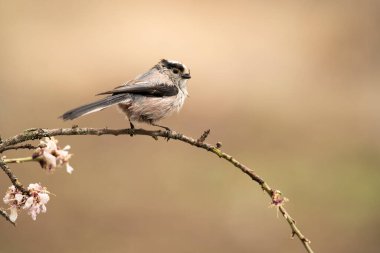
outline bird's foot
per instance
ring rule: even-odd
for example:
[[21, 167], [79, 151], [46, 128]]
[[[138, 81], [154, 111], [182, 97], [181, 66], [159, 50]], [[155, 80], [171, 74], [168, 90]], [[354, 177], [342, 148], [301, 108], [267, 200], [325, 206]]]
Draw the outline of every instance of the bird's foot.
[[172, 136], [172, 130], [168, 127], [156, 124], [155, 124], [152, 122], [151, 121], [151, 125], [156, 126], [162, 128], [166, 130], [166, 136], [165, 138], [168, 142], [170, 139], [171, 134]]

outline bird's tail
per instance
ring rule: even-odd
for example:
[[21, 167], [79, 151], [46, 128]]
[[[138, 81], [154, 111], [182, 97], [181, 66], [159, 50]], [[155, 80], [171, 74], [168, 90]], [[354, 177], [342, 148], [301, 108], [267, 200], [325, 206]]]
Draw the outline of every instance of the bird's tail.
[[126, 94], [116, 94], [118, 95], [114, 95], [106, 97], [102, 99], [89, 104], [78, 107], [66, 112], [62, 116], [58, 117], [64, 120], [72, 120], [79, 117], [95, 112], [102, 110], [108, 107], [126, 100], [129, 96]]

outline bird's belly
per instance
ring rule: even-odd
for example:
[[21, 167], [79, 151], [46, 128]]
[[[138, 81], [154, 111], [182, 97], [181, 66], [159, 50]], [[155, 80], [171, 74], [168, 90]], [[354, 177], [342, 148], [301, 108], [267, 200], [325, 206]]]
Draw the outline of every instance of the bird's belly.
[[151, 122], [157, 121], [170, 115], [175, 111], [179, 111], [183, 105], [185, 99], [184, 95], [179, 93], [177, 96], [163, 97], [156, 97], [134, 96], [133, 100], [125, 103], [120, 103], [119, 107], [123, 112], [127, 114], [128, 118], [132, 121]]

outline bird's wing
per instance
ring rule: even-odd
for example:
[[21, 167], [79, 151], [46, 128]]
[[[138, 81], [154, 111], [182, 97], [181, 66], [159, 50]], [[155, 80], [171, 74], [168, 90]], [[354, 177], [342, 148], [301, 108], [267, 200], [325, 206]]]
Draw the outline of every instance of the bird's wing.
[[96, 95], [103, 95], [110, 94], [114, 95], [119, 94], [127, 94], [125, 93], [140, 95], [144, 96], [157, 97], [173, 96], [177, 95], [179, 91], [177, 87], [174, 85], [170, 85], [163, 83], [152, 84], [151, 82], [139, 81], [137, 81], [130, 85], [123, 85], [115, 88], [115, 89], [98, 94]]

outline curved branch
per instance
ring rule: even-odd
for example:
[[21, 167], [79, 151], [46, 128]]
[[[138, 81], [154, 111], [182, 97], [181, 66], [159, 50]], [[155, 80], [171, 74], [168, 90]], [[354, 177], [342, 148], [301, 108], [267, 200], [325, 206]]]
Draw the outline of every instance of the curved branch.
[[[254, 181], [259, 184], [264, 191], [271, 197], [272, 203], [278, 207], [281, 213], [290, 225], [292, 231], [292, 235], [298, 237], [308, 252], [312, 253], [313, 251], [310, 246], [310, 241], [304, 236], [296, 225], [295, 221], [287, 212], [281, 203], [277, 203], [274, 198], [276, 190], [274, 190], [258, 175], [251, 169], [234, 158], [230, 155], [220, 150], [221, 144], [219, 143], [215, 146], [204, 142], [209, 133], [209, 130], [205, 131], [200, 138], [195, 139], [173, 131], [169, 132], [169, 131], [137, 129], [112, 129], [104, 128], [100, 129], [92, 128], [80, 128], [76, 126], [70, 128], [46, 129], [29, 129], [18, 135], [4, 140], [0, 145], [0, 153], [8, 149], [7, 147], [22, 143], [26, 141], [40, 139], [44, 137], [60, 136], [67, 135], [71, 136], [80, 135], [116, 135], [141, 135], [150, 136], [156, 139], [159, 137], [177, 140], [208, 151], [227, 161], [239, 169]], [[0, 164], [4, 171], [3, 166], [7, 164], [1, 162]]]

